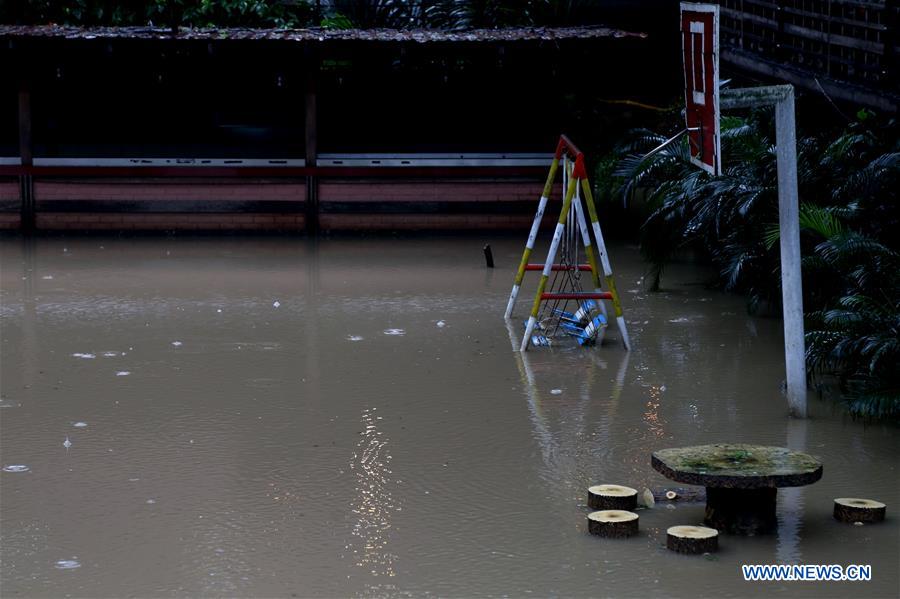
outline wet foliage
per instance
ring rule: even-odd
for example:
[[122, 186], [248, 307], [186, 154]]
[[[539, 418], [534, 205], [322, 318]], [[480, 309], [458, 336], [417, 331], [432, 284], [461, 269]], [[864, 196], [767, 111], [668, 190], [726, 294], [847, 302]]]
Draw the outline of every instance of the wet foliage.
[[[798, 138], [798, 170], [808, 370], [814, 377], [835, 377], [853, 415], [900, 418], [900, 285], [896, 276], [900, 262], [896, 233], [900, 218], [897, 201], [900, 182], [900, 145], [896, 120], [878, 121], [864, 110], [839, 134], [819, 134]], [[781, 307], [776, 153], [771, 112], [758, 111], [745, 118], [722, 118], [723, 176], [712, 177], [690, 164], [687, 141], [683, 137], [648, 158], [643, 155], [666, 140], [665, 136], [646, 130], [634, 131], [618, 150], [620, 159], [613, 174], [621, 181], [620, 191], [628, 198], [638, 189], [645, 191], [647, 215], [641, 230], [641, 252], [650, 265], [650, 287], [659, 290], [665, 265], [685, 250], [699, 251], [718, 265], [718, 286], [748, 295], [750, 312], [777, 312]]]
[[49, 0], [9, 0], [0, 5], [0, 22], [20, 24], [48, 24], [96, 26], [128, 26], [153, 24], [175, 27], [323, 27], [333, 29], [371, 28], [434, 29], [457, 31], [481, 28], [571, 24], [577, 22], [582, 14], [597, 10], [590, 3], [580, 0], [242, 0], [141, 0], [125, 3], [102, 0], [74, 0], [66, 3]]
[[207, 27], [212, 26], [282, 27], [298, 26], [311, 23], [314, 15], [312, 3], [303, 1], [251, 0], [137, 0], [125, 3], [106, 0], [72, 0], [64, 3], [51, 0], [7, 0], [0, 9], [0, 21], [5, 23], [26, 24], [49, 24], [93, 26], [119, 26], [150, 25]]

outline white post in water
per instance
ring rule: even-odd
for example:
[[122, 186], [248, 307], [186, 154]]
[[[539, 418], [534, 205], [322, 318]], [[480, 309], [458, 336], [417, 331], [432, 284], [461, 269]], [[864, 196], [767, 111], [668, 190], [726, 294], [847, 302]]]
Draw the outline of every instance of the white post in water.
[[767, 86], [721, 91], [721, 105], [723, 109], [752, 107], [775, 104], [776, 138], [782, 293], [785, 347], [786, 391], [791, 415], [800, 418], [807, 417], [807, 398], [801, 266], [794, 95], [792, 85]]
[[786, 86], [786, 94], [775, 104], [776, 118], [776, 142], [779, 206], [780, 245], [785, 349], [787, 394], [792, 415], [803, 418], [807, 417], [804, 324], [801, 266], [797, 166], [794, 95], [792, 86]]

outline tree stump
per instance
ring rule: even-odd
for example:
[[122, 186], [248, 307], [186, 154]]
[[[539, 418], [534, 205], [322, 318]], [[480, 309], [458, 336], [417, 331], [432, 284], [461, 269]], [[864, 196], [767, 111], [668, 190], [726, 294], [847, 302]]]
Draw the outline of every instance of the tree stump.
[[598, 510], [632, 510], [636, 508], [637, 504], [637, 490], [625, 486], [610, 484], [591, 486], [588, 490], [588, 504], [591, 509]]
[[718, 531], [709, 527], [683, 525], [667, 528], [667, 548], [678, 553], [691, 554], [715, 553], [718, 549]]
[[638, 533], [639, 517], [636, 513], [622, 510], [604, 510], [592, 512], [588, 516], [589, 528], [589, 532], [602, 537], [611, 538], [625, 538], [633, 536]]
[[868, 499], [854, 498], [836, 498], [834, 501], [834, 518], [842, 522], [851, 523], [859, 522], [866, 523], [874, 523], [883, 521], [886, 513], [886, 505], [880, 502]]

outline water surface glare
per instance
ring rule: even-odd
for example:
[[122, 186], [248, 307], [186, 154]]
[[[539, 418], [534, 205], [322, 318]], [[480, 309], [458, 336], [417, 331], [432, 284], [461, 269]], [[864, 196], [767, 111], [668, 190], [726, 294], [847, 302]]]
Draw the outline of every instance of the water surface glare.
[[[666, 272], [664, 292], [645, 293], [636, 248], [610, 247], [635, 351], [624, 353], [614, 324], [599, 349], [564, 346], [516, 352], [538, 274], [530, 273], [511, 324], [501, 319], [524, 239], [486, 236], [424, 239], [140, 238], [0, 239], [0, 578], [3, 596], [156, 597], [231, 596], [518, 596], [897, 597], [900, 550], [897, 426], [854, 423], [831, 403], [810, 395], [811, 419], [789, 420], [779, 387], [783, 377], [781, 321], [747, 316], [742, 298], [709, 291], [701, 284], [710, 273], [693, 265], [676, 265]], [[748, 538], [722, 536], [719, 553], [709, 558], [676, 555], [664, 549], [666, 527], [703, 521], [702, 504], [677, 504], [640, 510], [640, 536], [615, 542], [587, 535], [587, 487], [611, 482], [642, 489], [668, 486], [649, 464], [655, 449], [713, 442], [740, 442], [786, 446], [818, 455], [826, 466], [820, 483], [779, 492], [778, 534]], [[741, 563], [872, 564], [873, 581], [865, 583], [744, 583]], [[831, 517], [833, 497], [868, 497], [888, 504], [886, 523], [859, 527], [840, 524]], [[497, 269], [485, 269], [482, 246], [491, 242]]]

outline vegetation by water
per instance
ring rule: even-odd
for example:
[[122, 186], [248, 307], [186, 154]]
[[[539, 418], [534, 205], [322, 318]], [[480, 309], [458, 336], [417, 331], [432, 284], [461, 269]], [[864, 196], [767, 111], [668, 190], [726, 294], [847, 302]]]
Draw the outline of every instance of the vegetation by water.
[[67, 2], [58, 2], [54, 0], [12, 0], [0, 6], [0, 20], [5, 23], [82, 25], [129, 26], [154, 24], [164, 26], [236, 26], [259, 27], [287, 27], [310, 23], [313, 16], [313, 3], [304, 1], [288, 2], [273, 0], [137, 0], [125, 3], [106, 0], [74, 0]]
[[[867, 111], [860, 111], [853, 122], [839, 133], [817, 133], [798, 138], [798, 173], [800, 197], [808, 371], [823, 380], [835, 377], [854, 416], [900, 417], [900, 286], [897, 275], [900, 257], [896, 233], [900, 220], [900, 145], [896, 120], [879, 120]], [[646, 218], [641, 230], [641, 251], [650, 265], [651, 288], [659, 289], [666, 264], [687, 249], [703, 253], [719, 267], [718, 286], [748, 295], [752, 312], [777, 312], [780, 307], [780, 289], [777, 175], [772, 112], [756, 111], [745, 117], [722, 118], [723, 176], [713, 177], [690, 164], [686, 138], [645, 159], [642, 155], [665, 140], [664, 135], [645, 130], [634, 131], [618, 150], [619, 161], [611, 173], [627, 198], [637, 189], [646, 190]]]
[[57, 2], [53, 0], [12, 0], [0, 5], [0, 21], [7, 23], [39, 24], [54, 23], [70, 25], [148, 25], [210, 27], [302, 27], [319, 26], [339, 29], [376, 27], [463, 30], [471, 28], [544, 24], [553, 24], [571, 18], [580, 4], [565, 0], [335, 0], [318, 3], [314, 0], [140, 0], [124, 3], [107, 0], [74, 0], [70, 2]]

